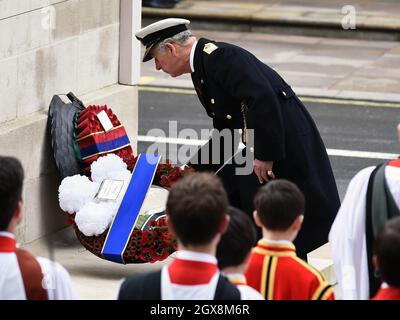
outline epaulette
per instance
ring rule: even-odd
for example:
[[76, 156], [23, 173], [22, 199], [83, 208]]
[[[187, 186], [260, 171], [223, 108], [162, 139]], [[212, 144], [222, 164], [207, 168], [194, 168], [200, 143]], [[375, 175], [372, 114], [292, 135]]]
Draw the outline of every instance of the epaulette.
[[204, 45], [203, 51], [208, 54], [210, 55], [213, 52], [217, 49], [218, 49], [218, 45], [217, 47], [214, 43], [209, 42]]

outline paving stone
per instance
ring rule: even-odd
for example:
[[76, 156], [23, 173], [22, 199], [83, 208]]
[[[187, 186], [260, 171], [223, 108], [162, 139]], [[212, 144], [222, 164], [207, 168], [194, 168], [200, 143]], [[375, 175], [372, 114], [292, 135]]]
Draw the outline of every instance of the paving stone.
[[368, 92], [370, 91], [386, 93], [400, 93], [400, 79], [394, 79], [374, 77], [374, 78], [369, 77], [353, 76], [354, 77], [347, 78], [338, 82], [329, 89], [348, 91], [364, 91]]
[[[319, 37], [292, 36], [255, 33], [227, 32], [200, 30], [194, 29], [195, 35], [232, 43], [243, 47], [253, 53], [261, 60], [277, 70], [293, 87], [301, 88], [302, 92], [311, 92], [314, 96], [319, 94], [326, 96], [351, 98], [366, 98], [374, 100], [397, 101], [399, 97], [399, 89], [396, 81], [400, 72], [399, 43], [386, 41], [372, 41], [348, 39], [326, 39]], [[151, 84], [165, 86], [180, 86], [186, 88], [192, 88], [190, 77], [185, 78], [173, 79], [166, 74], [155, 70], [153, 61], [141, 65], [142, 76], [152, 77]], [[361, 83], [357, 84], [359, 76]], [[372, 87], [368, 88], [370, 82]]]
[[366, 66], [368, 67], [362, 68], [353, 73], [354, 76], [367, 76], [372, 78], [377, 77], [382, 78], [382, 77], [390, 79], [391, 78], [400, 79], [400, 75], [399, 68], [384, 67]]
[[338, 81], [337, 78], [328, 77], [324, 76], [320, 76], [312, 75], [312, 76], [305, 74], [299, 74], [289, 73], [282, 71], [280, 73], [287, 83], [294, 87], [300, 87], [315, 88], [328, 89]]

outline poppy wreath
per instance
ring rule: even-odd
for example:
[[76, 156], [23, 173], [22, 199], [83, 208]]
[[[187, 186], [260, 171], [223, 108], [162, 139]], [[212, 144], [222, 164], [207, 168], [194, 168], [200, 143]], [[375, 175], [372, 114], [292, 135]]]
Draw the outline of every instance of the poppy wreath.
[[[130, 142], [124, 127], [114, 113], [105, 105], [100, 106], [91, 105], [75, 113], [73, 124], [73, 149], [82, 169], [81, 174], [87, 176], [76, 175], [74, 176], [92, 183], [93, 179], [91, 166], [100, 159], [111, 154], [118, 156], [126, 165], [126, 169], [133, 172], [139, 157], [134, 156]], [[177, 243], [175, 238], [168, 231], [164, 215], [156, 216], [150, 218], [145, 228], [131, 230], [129, 238], [121, 255], [123, 263], [152, 263], [163, 260], [176, 250]], [[72, 225], [78, 239], [86, 249], [98, 257], [109, 260], [102, 252], [107, 240], [107, 236], [111, 227], [110, 224], [101, 234], [88, 235], [81, 230], [76, 220], [78, 214], [73, 208], [68, 210], [63, 207], [60, 199], [60, 205], [63, 210], [70, 213], [68, 217], [68, 223]], [[176, 181], [193, 170], [189, 168], [184, 170], [173, 166], [167, 159], [167, 162], [158, 164], [154, 174], [153, 185], [169, 190]], [[98, 116], [99, 112], [105, 112], [113, 127], [106, 132]], [[80, 183], [75, 183], [75, 189], [79, 187]], [[66, 177], [63, 181], [72, 177]]]

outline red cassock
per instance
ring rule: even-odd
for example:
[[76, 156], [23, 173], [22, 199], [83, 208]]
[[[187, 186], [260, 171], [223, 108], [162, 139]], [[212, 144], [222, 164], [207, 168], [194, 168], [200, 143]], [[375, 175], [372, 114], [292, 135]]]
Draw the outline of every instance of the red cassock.
[[335, 299], [333, 290], [322, 274], [302, 260], [296, 256], [295, 246], [291, 243], [274, 243], [261, 239], [253, 250], [248, 268], [246, 274], [248, 285], [259, 291], [266, 300], [333, 300]]
[[390, 287], [386, 287], [388, 288], [381, 288], [372, 300], [400, 300], [400, 288]]

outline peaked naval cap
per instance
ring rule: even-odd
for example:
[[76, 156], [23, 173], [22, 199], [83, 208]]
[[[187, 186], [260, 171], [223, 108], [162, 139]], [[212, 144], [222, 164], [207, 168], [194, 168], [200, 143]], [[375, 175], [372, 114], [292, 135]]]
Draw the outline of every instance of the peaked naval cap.
[[141, 42], [146, 49], [143, 59], [143, 63], [152, 59], [152, 57], [150, 54], [151, 49], [157, 44], [166, 39], [172, 37], [181, 32], [188, 30], [186, 25], [190, 24], [190, 21], [185, 19], [169, 18], [154, 23], [138, 31], [135, 35], [137, 39]]

